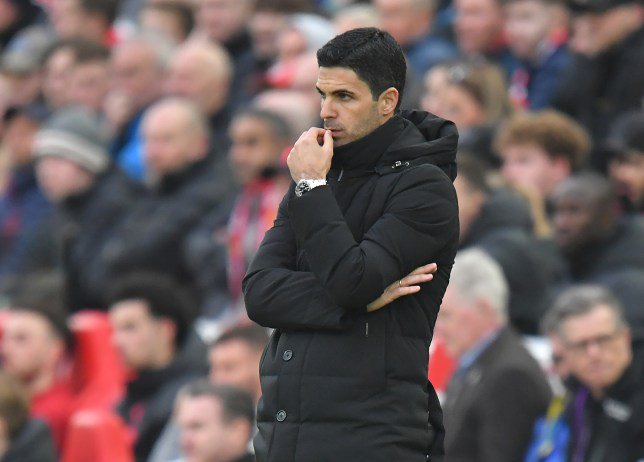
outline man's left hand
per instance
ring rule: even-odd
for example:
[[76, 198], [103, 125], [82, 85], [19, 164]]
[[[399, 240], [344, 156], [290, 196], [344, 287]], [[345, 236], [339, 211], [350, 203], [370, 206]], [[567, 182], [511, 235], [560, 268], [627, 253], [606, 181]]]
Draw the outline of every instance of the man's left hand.
[[287, 158], [287, 164], [293, 179], [296, 183], [303, 179], [325, 179], [330, 168], [333, 155], [333, 139], [330, 131], [315, 127], [314, 126], [300, 136]]

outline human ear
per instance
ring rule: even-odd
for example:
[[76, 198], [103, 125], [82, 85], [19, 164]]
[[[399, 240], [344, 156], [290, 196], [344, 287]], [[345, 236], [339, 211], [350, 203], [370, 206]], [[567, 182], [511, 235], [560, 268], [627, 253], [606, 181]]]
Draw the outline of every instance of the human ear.
[[399, 99], [399, 93], [397, 89], [393, 87], [389, 88], [380, 94], [378, 101], [378, 108], [381, 116], [388, 116], [394, 113]]

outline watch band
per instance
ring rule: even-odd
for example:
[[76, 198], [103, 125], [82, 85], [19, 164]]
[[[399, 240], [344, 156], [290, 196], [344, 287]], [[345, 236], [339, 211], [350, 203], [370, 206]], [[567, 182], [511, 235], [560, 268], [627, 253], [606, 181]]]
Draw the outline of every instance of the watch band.
[[326, 185], [327, 183], [326, 179], [303, 179], [297, 182], [295, 189], [295, 193], [297, 197], [301, 197], [305, 193], [317, 187]]

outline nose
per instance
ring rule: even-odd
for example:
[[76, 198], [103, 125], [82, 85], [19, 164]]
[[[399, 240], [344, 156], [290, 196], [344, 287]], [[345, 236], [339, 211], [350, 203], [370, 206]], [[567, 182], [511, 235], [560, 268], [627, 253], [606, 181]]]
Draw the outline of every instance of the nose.
[[320, 116], [323, 120], [331, 118], [335, 118], [335, 113], [332, 102], [331, 102], [330, 98], [326, 98], [321, 100], [321, 107]]

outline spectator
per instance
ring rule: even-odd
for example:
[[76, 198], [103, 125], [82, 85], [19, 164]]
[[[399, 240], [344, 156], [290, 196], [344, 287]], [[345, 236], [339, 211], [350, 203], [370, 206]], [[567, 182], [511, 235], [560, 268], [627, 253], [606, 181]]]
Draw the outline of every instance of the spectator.
[[55, 281], [50, 279], [37, 279], [18, 288], [10, 303], [11, 307], [2, 338], [1, 351], [4, 371], [18, 381], [30, 399], [30, 415], [43, 419], [48, 425], [58, 450], [62, 450], [69, 420], [73, 411], [75, 394], [71, 379], [71, 335], [66, 325], [61, 298]]
[[194, 24], [193, 8], [188, 5], [190, 4], [169, 0], [164, 0], [146, 4], [140, 14], [139, 21], [141, 29], [146, 32], [160, 35], [166, 38], [174, 44], [181, 44], [186, 40], [192, 31]]
[[508, 78], [517, 67], [518, 62], [509, 49], [504, 34], [504, 11], [500, 0], [454, 0], [455, 11], [454, 28], [459, 49], [469, 58], [482, 57], [500, 66], [503, 70], [505, 77]]
[[572, 57], [566, 43], [568, 36], [566, 28], [556, 20], [562, 16], [562, 6], [560, 0], [510, 0], [503, 5], [506, 14], [505, 25], [505, 32], [510, 50], [520, 61], [519, 67], [511, 75], [510, 96], [516, 108], [542, 109], [550, 105], [562, 77], [572, 62]]
[[469, 150], [490, 165], [496, 167], [499, 163], [491, 148], [493, 133], [499, 123], [511, 113], [511, 107], [507, 94], [505, 83], [500, 70], [497, 66], [483, 62], [466, 61], [454, 64], [449, 68], [447, 80], [441, 99], [442, 111], [441, 116], [453, 121], [459, 129], [459, 148]]
[[349, 4], [339, 9], [333, 16], [333, 20], [337, 33], [340, 34], [352, 29], [364, 27], [378, 27], [380, 23], [379, 23], [378, 13], [372, 4], [356, 3], [354, 4]]
[[195, 15], [196, 19], [196, 33], [208, 39], [213, 43], [223, 47], [230, 57], [232, 64], [230, 97], [236, 106], [247, 101], [253, 95], [248, 93], [248, 87], [252, 88], [252, 84], [247, 81], [248, 77], [253, 75], [258, 65], [252, 49], [252, 42], [247, 26], [251, 18], [254, 4], [254, 0], [196, 0], [197, 6]]
[[256, 405], [261, 395], [259, 368], [260, 360], [269, 338], [266, 329], [255, 324], [250, 324], [233, 328], [223, 333], [212, 345], [209, 352], [210, 372], [210, 380], [212, 384], [234, 386], [244, 390], [251, 395]]
[[42, 12], [40, 8], [35, 3], [30, 0], [0, 0], [0, 53], [7, 44], [15, 37], [17, 33], [33, 24]]
[[69, 103], [83, 106], [98, 115], [102, 115], [110, 84], [109, 63], [110, 54], [109, 49], [102, 45], [92, 42], [79, 43], [76, 47], [75, 63], [70, 71], [69, 79], [68, 98]]
[[[50, 110], [56, 110], [70, 104], [70, 97], [73, 91], [77, 104], [84, 104], [87, 100], [87, 94], [93, 94], [97, 93], [95, 87], [99, 87], [98, 93], [102, 95], [105, 91], [108, 70], [103, 68], [109, 56], [109, 50], [102, 45], [87, 39], [75, 38], [76, 39], [59, 40], [49, 47], [43, 59], [43, 72], [42, 89], [43, 97]], [[72, 80], [77, 63], [84, 63], [79, 76], [78, 83], [85, 84], [79, 93], [75, 88], [76, 84]], [[92, 103], [88, 105], [98, 114], [102, 109], [101, 105], [95, 102], [98, 98], [94, 96], [89, 99]]]
[[195, 105], [187, 100], [172, 98], [159, 101], [147, 111], [143, 121], [143, 133], [145, 141], [145, 158], [150, 174], [151, 196], [139, 201], [128, 214], [124, 222], [111, 237], [108, 243], [109, 253], [105, 260], [110, 274], [117, 275], [127, 271], [145, 269], [169, 274], [192, 289], [193, 280], [185, 261], [184, 250], [187, 237], [195, 228], [204, 215], [220, 207], [226, 207], [234, 191], [225, 158], [214, 162], [209, 158], [207, 123]]
[[116, 17], [118, 2], [113, 0], [57, 0], [49, 3], [49, 18], [58, 37], [63, 39], [76, 38], [85, 38], [109, 46], [116, 45], [117, 38], [112, 25]]
[[113, 78], [113, 92], [108, 97], [109, 107], [106, 115], [115, 136], [110, 150], [118, 165], [131, 177], [139, 180], [143, 179], [146, 171], [143, 156], [143, 137], [141, 131], [141, 123], [146, 110], [161, 96], [164, 76], [171, 51], [161, 39], [141, 35], [123, 42], [113, 50], [111, 63]]
[[104, 285], [106, 270], [103, 262], [107, 239], [140, 193], [139, 188], [112, 166], [107, 149], [108, 145], [100, 129], [95, 115], [82, 107], [69, 107], [56, 112], [38, 133], [34, 146], [34, 153], [37, 159], [36, 171], [40, 186], [50, 201], [56, 204], [59, 213], [58, 232], [61, 243], [62, 263], [66, 279], [67, 306], [70, 311], [92, 308], [105, 308]]
[[244, 391], [232, 387], [214, 385], [205, 380], [200, 380], [184, 386], [177, 395], [174, 416], [180, 430], [180, 443], [184, 456], [181, 460], [187, 462], [251, 462], [256, 459], [247, 449], [253, 431], [254, 415], [254, 407], [250, 396]]
[[615, 190], [605, 178], [589, 173], [581, 173], [570, 177], [557, 187], [553, 196], [555, 237], [558, 245], [566, 260], [569, 270], [571, 283], [597, 281], [600, 277], [623, 270], [632, 269], [644, 269], [644, 226], [640, 218], [623, 216], [618, 211], [617, 199]]
[[191, 41], [178, 49], [170, 64], [166, 85], [166, 94], [187, 98], [197, 105], [203, 114], [208, 120], [212, 152], [222, 157], [227, 151], [230, 143], [227, 135], [227, 131], [231, 116], [231, 109], [229, 105], [230, 86], [232, 82], [233, 72], [229, 57], [225, 50], [218, 45], [204, 41]]
[[[584, 54], [578, 55], [572, 67], [563, 80], [558, 93], [553, 102], [555, 107], [569, 114], [584, 126], [595, 140], [601, 140], [606, 136], [608, 129], [617, 116], [630, 110], [640, 109], [644, 95], [644, 46], [644, 6], [639, 2], [631, 0], [608, 1], [600, 0], [593, 0], [586, 2], [570, 0], [569, 4], [573, 10], [573, 30], [586, 27], [592, 32], [588, 34], [589, 48]], [[592, 165], [600, 168], [605, 167], [605, 159], [598, 157], [599, 152], [594, 152]]]
[[42, 66], [42, 59], [49, 45], [50, 38], [46, 31], [33, 27], [21, 32], [4, 51], [0, 59], [0, 75], [9, 85], [7, 92], [9, 99], [9, 105], [24, 105], [34, 102], [38, 102], [42, 80], [41, 72]]
[[127, 384], [125, 397], [118, 406], [118, 411], [136, 435], [134, 449], [136, 462], [144, 462], [172, 413], [172, 404], [179, 388], [197, 375], [191, 364], [181, 353], [187, 339], [192, 319], [193, 308], [180, 287], [171, 280], [156, 274], [136, 273], [115, 281], [109, 292], [108, 300], [110, 321], [113, 329], [113, 340], [124, 361], [136, 374]]
[[534, 420], [545, 411], [551, 393], [540, 367], [523, 346], [516, 334], [507, 327], [507, 309], [508, 289], [501, 268], [481, 250], [471, 249], [457, 253], [450, 283], [446, 292], [436, 326], [436, 334], [443, 339], [447, 348], [458, 360], [458, 367], [448, 386], [444, 405], [445, 439], [445, 462], [466, 461], [514, 462], [521, 459], [526, 449]]
[[[230, 125], [230, 134], [232, 145], [229, 155], [234, 174], [243, 188], [237, 197], [229, 220], [227, 212], [224, 217], [218, 208], [205, 216], [198, 228], [187, 239], [186, 258], [206, 300], [201, 312], [220, 321], [237, 323], [240, 315], [246, 317], [241, 305], [241, 283], [249, 264], [266, 232], [273, 224], [279, 204], [288, 188], [290, 177], [281, 171], [280, 158], [292, 142], [292, 133], [284, 120], [274, 113], [255, 109], [248, 109], [237, 114]], [[227, 235], [226, 239], [221, 239], [222, 234]], [[222, 249], [223, 242], [227, 248]]]
[[318, 126], [322, 123], [319, 117], [319, 102], [313, 107], [310, 100], [303, 92], [295, 90], [267, 90], [257, 95], [253, 101], [254, 107], [276, 113], [283, 118], [288, 123], [292, 133], [301, 133], [309, 128], [313, 126]]
[[503, 163], [501, 173], [508, 183], [531, 196], [535, 196], [539, 202], [550, 208], [553, 191], [564, 180], [584, 167], [586, 158], [590, 148], [590, 138], [582, 127], [569, 117], [551, 110], [541, 112], [520, 114], [513, 117], [502, 125], [495, 138], [494, 148], [501, 158]]
[[0, 371], [0, 459], [4, 462], [55, 462], [57, 459], [49, 431], [41, 421], [31, 419], [28, 414], [29, 410], [28, 400], [21, 386], [5, 373]]
[[13, 278], [34, 271], [53, 267], [55, 258], [51, 236], [52, 228], [52, 208], [37, 184], [32, 155], [32, 144], [39, 127], [49, 114], [43, 105], [32, 103], [31, 105], [10, 108], [4, 116], [5, 132], [2, 140], [3, 154], [7, 156], [10, 169], [6, 187], [0, 199], [0, 278], [4, 283]]
[[560, 296], [551, 310], [556, 314], [558, 334], [563, 341], [564, 358], [577, 384], [572, 390], [564, 416], [568, 429], [569, 438], [566, 446], [552, 448], [559, 451], [560, 460], [570, 460], [606, 462], [630, 462], [644, 458], [644, 418], [641, 405], [644, 395], [644, 380], [643, 361], [632, 351], [629, 328], [624, 318], [618, 302], [605, 290], [592, 286], [580, 286], [571, 289]]
[[508, 306], [510, 323], [523, 334], [537, 334], [540, 318], [547, 308], [552, 284], [556, 279], [557, 269], [562, 266], [555, 248], [546, 242], [539, 242], [532, 236], [531, 229], [532, 223], [528, 206], [521, 197], [505, 189], [493, 189], [486, 178], [484, 169], [481, 164], [474, 159], [464, 157], [459, 160], [459, 174], [454, 183], [459, 201], [460, 241], [459, 249], [475, 246], [485, 249], [501, 266], [508, 284], [510, 292]]
[[375, 0], [374, 5], [377, 11], [382, 29], [390, 33], [403, 49], [408, 60], [409, 65], [416, 78], [420, 78], [434, 65], [446, 60], [456, 58], [457, 50], [453, 44], [432, 32], [432, 25], [434, 18], [434, 1], [430, 0]]
[[615, 121], [613, 129], [608, 141], [613, 154], [609, 159], [609, 176], [615, 184], [626, 211], [640, 214], [644, 213], [644, 112], [638, 111], [626, 115]]

